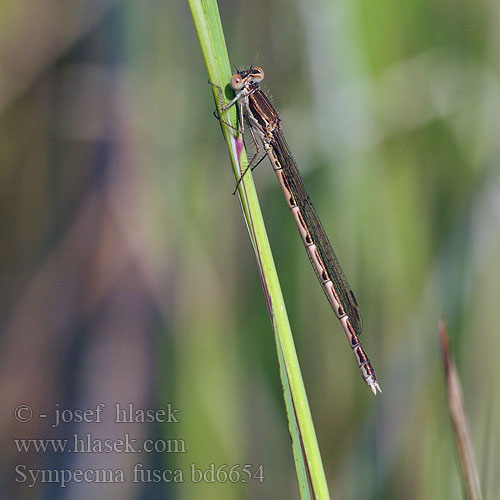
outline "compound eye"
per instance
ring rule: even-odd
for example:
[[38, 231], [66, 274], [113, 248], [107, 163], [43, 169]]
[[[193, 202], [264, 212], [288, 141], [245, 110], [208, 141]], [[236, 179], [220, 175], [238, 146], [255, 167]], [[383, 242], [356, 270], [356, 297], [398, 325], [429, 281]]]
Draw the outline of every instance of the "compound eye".
[[260, 83], [264, 78], [264, 73], [263, 69], [259, 67], [256, 67], [251, 70], [252, 78], [252, 80], [256, 83]]
[[232, 76], [230, 84], [233, 90], [240, 90], [243, 86], [243, 80], [240, 74], [237, 73]]

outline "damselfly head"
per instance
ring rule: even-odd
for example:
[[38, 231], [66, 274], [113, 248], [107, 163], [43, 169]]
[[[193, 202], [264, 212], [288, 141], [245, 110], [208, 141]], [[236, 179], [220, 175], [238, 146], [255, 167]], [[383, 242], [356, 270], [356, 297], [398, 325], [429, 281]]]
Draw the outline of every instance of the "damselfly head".
[[232, 76], [230, 84], [233, 90], [237, 91], [241, 89], [245, 83], [241, 73], [237, 73]]
[[261, 68], [257, 67], [253, 68], [252, 67], [247, 70], [243, 70], [236, 73], [232, 76], [230, 84], [233, 90], [237, 91], [242, 89], [245, 84], [252, 83], [259, 83], [263, 80], [264, 76], [264, 72]]

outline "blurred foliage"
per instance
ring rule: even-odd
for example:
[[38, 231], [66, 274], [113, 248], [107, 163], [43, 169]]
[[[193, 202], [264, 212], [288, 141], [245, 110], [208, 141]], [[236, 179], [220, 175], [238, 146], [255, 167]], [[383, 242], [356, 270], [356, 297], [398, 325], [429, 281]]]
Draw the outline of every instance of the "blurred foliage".
[[[0, 7], [0, 216], [1, 230], [0, 374], [1, 498], [299, 498], [272, 333], [254, 257], [243, 222], [220, 129], [212, 115], [211, 93], [187, 2], [5, 0]], [[231, 60], [238, 68], [257, 63], [267, 73], [263, 84], [283, 118], [285, 134], [302, 170], [309, 190], [357, 296], [364, 319], [364, 341], [385, 392], [375, 399], [362, 381], [343, 334], [314, 276], [274, 175], [265, 162], [256, 172], [258, 187], [294, 333], [332, 497], [344, 499], [450, 499], [462, 495], [437, 345], [439, 312], [446, 313], [486, 500], [498, 492], [499, 436], [500, 276], [500, 147], [497, 124], [500, 113], [500, 4], [496, 1], [403, 3], [395, 1], [276, 2], [219, 2]], [[101, 439], [184, 439], [186, 453], [19, 453], [14, 438], [72, 439], [73, 434]], [[124, 469], [125, 484], [70, 483], [65, 489], [53, 483], [22, 481], [15, 468], [20, 463], [28, 469]], [[190, 467], [207, 468], [211, 465], [264, 464], [264, 483], [192, 482]], [[115, 403], [142, 408], [178, 408], [178, 423], [115, 423], [112, 416]], [[52, 427], [55, 408], [95, 408], [100, 401], [107, 405], [103, 422], [73, 422]], [[137, 462], [147, 469], [183, 469], [184, 482], [130, 481]], [[28, 422], [16, 422], [13, 411], [20, 403], [32, 406], [35, 417]]]

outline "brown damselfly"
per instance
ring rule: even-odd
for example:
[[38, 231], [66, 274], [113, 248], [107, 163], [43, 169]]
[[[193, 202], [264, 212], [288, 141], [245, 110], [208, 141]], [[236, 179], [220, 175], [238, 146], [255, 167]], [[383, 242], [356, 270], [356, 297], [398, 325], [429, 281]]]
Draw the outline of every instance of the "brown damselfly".
[[[257, 150], [256, 159], [260, 150], [258, 136], [277, 176], [295, 220], [313, 267], [327, 297], [347, 336], [364, 380], [370, 387], [374, 394], [381, 390], [373, 367], [359, 339], [362, 329], [362, 323], [356, 299], [344, 273], [308, 194], [296, 163], [281, 130], [281, 121], [276, 110], [259, 86], [265, 75], [261, 68], [257, 67], [235, 73], [232, 77], [231, 86], [237, 95], [228, 104], [224, 106], [223, 91], [218, 85], [222, 113], [238, 103], [241, 129], [236, 131], [244, 133], [244, 116], [247, 120], [251, 135]], [[249, 167], [255, 168], [251, 161]]]

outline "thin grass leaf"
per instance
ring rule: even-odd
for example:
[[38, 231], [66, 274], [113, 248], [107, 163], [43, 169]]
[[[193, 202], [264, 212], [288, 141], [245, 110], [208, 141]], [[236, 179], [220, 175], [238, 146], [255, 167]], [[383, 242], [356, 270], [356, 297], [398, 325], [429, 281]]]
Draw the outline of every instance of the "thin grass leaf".
[[[313, 423], [302, 378], [284, 302], [251, 173], [248, 171], [237, 187], [243, 212], [256, 257], [261, 277], [274, 331], [284, 395], [301, 498], [329, 499], [329, 494]], [[190, 0], [190, 5], [211, 82], [223, 88], [226, 99], [231, 97], [228, 84], [231, 77], [230, 65], [217, 6], [214, 0]], [[221, 116], [229, 126], [221, 122], [222, 129], [228, 145], [235, 178], [239, 180], [248, 163], [242, 136], [233, 129], [237, 123], [236, 109], [233, 107]], [[221, 114], [218, 90], [214, 86], [213, 93], [217, 111]]]
[[482, 500], [479, 478], [468, 428], [463, 393], [458, 373], [451, 354], [450, 340], [445, 320], [441, 318], [439, 327], [441, 350], [446, 383], [448, 404], [453, 427], [460, 465], [461, 474], [467, 496], [469, 500]]

